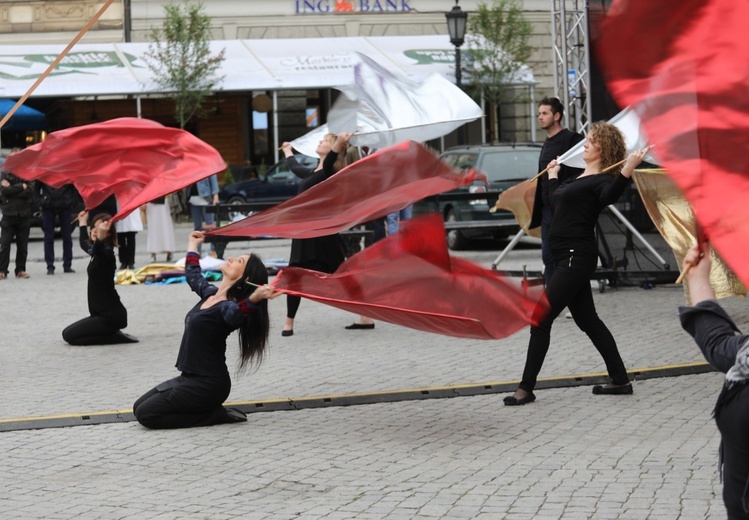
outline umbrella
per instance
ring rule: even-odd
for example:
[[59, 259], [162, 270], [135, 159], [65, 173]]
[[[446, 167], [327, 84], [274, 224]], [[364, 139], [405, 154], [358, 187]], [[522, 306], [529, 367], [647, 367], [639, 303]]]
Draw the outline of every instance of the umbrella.
[[[2, 128], [3, 131], [15, 131], [38, 130], [43, 130], [47, 128], [46, 116], [42, 112], [22, 104], [6, 124]], [[0, 99], [0, 119], [4, 118], [7, 113], [12, 109], [16, 102], [9, 99]]]

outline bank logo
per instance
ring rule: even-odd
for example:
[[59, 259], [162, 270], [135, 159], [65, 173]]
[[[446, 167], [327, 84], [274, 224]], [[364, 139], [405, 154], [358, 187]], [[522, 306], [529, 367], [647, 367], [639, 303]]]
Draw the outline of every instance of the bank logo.
[[354, 12], [405, 12], [414, 10], [410, 4], [411, 0], [295, 0], [296, 14], [327, 13]]
[[334, 12], [354, 12], [354, 8], [353, 3], [345, 0], [336, 0], [336, 4]]

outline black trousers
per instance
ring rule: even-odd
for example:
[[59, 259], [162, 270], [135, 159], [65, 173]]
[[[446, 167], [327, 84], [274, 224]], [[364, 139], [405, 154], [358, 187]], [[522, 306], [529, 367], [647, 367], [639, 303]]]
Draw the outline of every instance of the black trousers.
[[742, 519], [749, 519], [749, 491], [747, 487], [749, 483], [749, 385], [744, 385], [745, 387], [738, 395], [722, 405], [716, 421], [722, 440], [721, 444], [723, 465], [723, 498], [729, 520]]
[[614, 384], [622, 385], [629, 382], [625, 367], [617, 348], [615, 340], [606, 326], [596, 313], [590, 281], [591, 274], [595, 271], [597, 263], [597, 255], [568, 254], [555, 256], [555, 268], [546, 289], [550, 310], [548, 314], [538, 326], [531, 327], [531, 334], [524, 372], [519, 388], [529, 392], [534, 389], [550, 344], [550, 334], [553, 322], [566, 306], [568, 307], [578, 327], [587, 334], [604, 360], [610, 377]]
[[137, 232], [124, 232], [120, 233], [117, 233], [117, 238], [119, 246], [119, 260], [122, 268], [131, 268], [135, 265], [136, 245], [136, 236]]
[[[301, 302], [301, 297], [293, 295], [287, 295], [287, 317], [294, 320]], [[289, 264], [290, 267], [298, 267], [328, 273], [330, 272], [326, 265], [320, 262], [316, 262], [302, 262]]]
[[132, 343], [134, 338], [123, 335], [120, 331], [120, 327], [111, 320], [103, 318], [99, 316], [89, 316], [70, 325], [64, 329], [62, 334], [65, 341], [72, 345], [88, 346], [89, 345], [104, 345], [128, 343]]
[[158, 385], [137, 400], [133, 406], [133, 413], [140, 424], [150, 429], [172, 429], [205, 426], [229, 422], [227, 413], [222, 404], [227, 399], [231, 389], [231, 381], [229, 375], [213, 377], [198, 376], [182, 373], [182, 375]]
[[70, 208], [60, 210], [46, 209], [42, 210], [42, 225], [44, 236], [44, 258], [48, 269], [54, 270], [55, 255], [54, 251], [55, 235], [55, 218], [59, 219], [63, 250], [63, 268], [66, 270], [72, 267], [73, 249], [71, 215], [72, 212]]
[[15, 274], [26, 271], [26, 264], [28, 253], [28, 245], [31, 221], [31, 217], [23, 217], [8, 215], [3, 215], [0, 224], [0, 273], [8, 274], [11, 245], [15, 239], [16, 245], [15, 268]]

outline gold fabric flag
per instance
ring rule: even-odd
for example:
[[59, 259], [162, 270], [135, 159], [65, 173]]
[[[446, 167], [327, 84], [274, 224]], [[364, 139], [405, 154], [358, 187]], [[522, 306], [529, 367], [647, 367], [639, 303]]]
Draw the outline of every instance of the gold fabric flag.
[[[679, 189], [665, 173], [664, 169], [649, 169], [647, 170], [635, 170], [633, 178], [641, 198], [652, 221], [674, 253], [680, 269], [686, 252], [697, 243], [696, 222], [692, 209]], [[746, 288], [734, 273], [711, 248], [711, 266], [710, 281], [717, 298], [746, 295]], [[687, 305], [690, 303], [687, 290]]]
[[529, 229], [531, 220], [536, 188], [536, 181], [526, 180], [508, 189], [501, 193], [495, 207], [499, 209], [504, 209], [512, 212], [520, 226], [529, 236], [541, 238], [541, 227]]

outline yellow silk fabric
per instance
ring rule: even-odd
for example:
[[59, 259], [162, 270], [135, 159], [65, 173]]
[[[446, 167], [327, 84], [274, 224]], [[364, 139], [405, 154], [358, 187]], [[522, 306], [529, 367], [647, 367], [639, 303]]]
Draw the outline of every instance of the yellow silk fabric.
[[[665, 173], [663, 169], [651, 169], [647, 170], [636, 170], [632, 176], [640, 196], [651, 219], [667, 243], [673, 250], [680, 269], [686, 252], [697, 243], [696, 232], [696, 221], [692, 209], [679, 189]], [[711, 248], [711, 259], [712, 263], [710, 281], [717, 298], [746, 295], [746, 289], [743, 284], [716, 253]], [[687, 290], [687, 305], [690, 303]]]
[[522, 229], [529, 235], [537, 238], [541, 238], [541, 229], [538, 227], [531, 229], [528, 228], [531, 220], [536, 187], [536, 181], [526, 180], [508, 189], [501, 193], [495, 206], [500, 209], [504, 209], [512, 212]]

